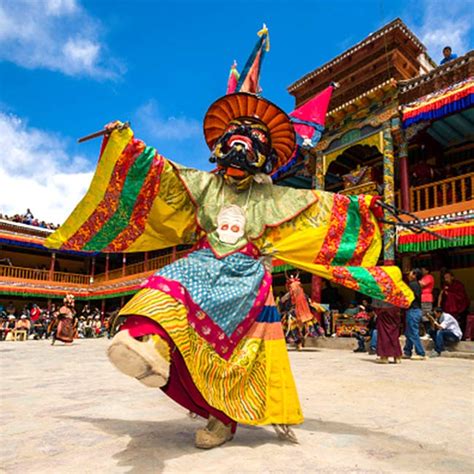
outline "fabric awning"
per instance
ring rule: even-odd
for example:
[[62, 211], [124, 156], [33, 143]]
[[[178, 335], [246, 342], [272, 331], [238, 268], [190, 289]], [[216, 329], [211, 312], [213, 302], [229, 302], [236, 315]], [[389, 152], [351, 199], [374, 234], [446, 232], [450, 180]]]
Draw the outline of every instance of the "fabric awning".
[[397, 250], [402, 253], [413, 252], [422, 252], [448, 248], [462, 247], [474, 245], [474, 217], [470, 217], [448, 222], [440, 221], [434, 224], [428, 226], [428, 229], [448, 238], [449, 239], [440, 239], [426, 232], [417, 233], [404, 229], [397, 230]]
[[474, 77], [471, 77], [466, 80], [436, 92], [422, 97], [413, 102], [402, 107], [402, 119], [403, 129], [420, 122], [439, 119], [453, 113], [462, 111], [474, 105]]

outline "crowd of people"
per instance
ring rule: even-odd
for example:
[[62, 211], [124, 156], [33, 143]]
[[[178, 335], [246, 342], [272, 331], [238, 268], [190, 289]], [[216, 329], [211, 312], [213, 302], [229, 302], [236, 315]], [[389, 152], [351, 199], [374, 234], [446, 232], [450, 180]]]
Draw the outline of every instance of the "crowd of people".
[[[378, 356], [377, 362], [387, 363], [391, 357], [396, 364], [403, 358], [426, 360], [426, 354], [422, 343], [422, 339], [432, 339], [435, 346], [429, 357], [438, 357], [446, 349], [446, 343], [458, 342], [463, 338], [470, 301], [463, 284], [449, 270], [442, 273], [442, 289], [435, 288], [435, 281], [428, 267], [409, 271], [408, 280], [415, 297], [404, 318], [400, 310], [375, 307], [371, 299], [360, 295], [359, 300], [353, 300], [344, 308], [337, 289], [327, 282], [322, 294], [322, 299], [327, 305], [316, 304], [305, 294], [298, 276], [292, 274], [287, 280], [287, 292], [281, 292], [275, 300], [280, 313], [287, 344], [294, 344], [298, 350], [303, 348], [308, 337], [335, 336], [336, 321], [350, 320], [355, 322], [349, 335], [356, 338], [358, 345], [354, 352], [367, 352]], [[80, 311], [76, 310], [74, 300], [66, 298], [62, 306], [52, 305], [48, 308], [41, 308], [35, 303], [25, 304], [20, 312], [10, 301], [6, 307], [0, 304], [0, 340], [11, 340], [14, 330], [26, 330], [29, 339], [49, 339], [70, 342], [75, 338], [85, 338], [110, 337], [110, 323], [117, 310], [104, 316], [97, 307], [85, 304]], [[398, 338], [404, 332], [406, 344], [401, 348]]]
[[[451, 271], [444, 270], [441, 275], [442, 289], [435, 288], [435, 280], [428, 267], [420, 269], [412, 269], [408, 274], [409, 285], [416, 297], [409, 308], [403, 313], [395, 307], [374, 306], [376, 302], [362, 295], [345, 306], [337, 288], [327, 281], [322, 293], [322, 301], [329, 304], [316, 306], [304, 292], [298, 278], [293, 275], [287, 278], [287, 293], [281, 292], [277, 299], [278, 308], [282, 316], [283, 327], [288, 344], [294, 344], [298, 350], [303, 347], [308, 337], [347, 335], [356, 338], [358, 346], [353, 352], [366, 352], [378, 356], [377, 362], [388, 363], [392, 358], [394, 363], [400, 363], [402, 359], [423, 360], [427, 359], [422, 339], [432, 339], [434, 346], [429, 357], [439, 357], [446, 348], [446, 344], [458, 342], [463, 338], [470, 301], [462, 282], [456, 279]], [[401, 334], [405, 334], [405, 345], [401, 347], [399, 340]], [[338, 331], [342, 328], [350, 332]]]
[[0, 340], [12, 340], [15, 331], [26, 330], [27, 338], [36, 340], [49, 339], [54, 343], [57, 339], [66, 342], [72, 342], [73, 339], [109, 337], [111, 314], [102, 314], [98, 308], [85, 304], [81, 311], [76, 311], [72, 302], [65, 299], [64, 305], [52, 304], [49, 309], [45, 307], [41, 308], [37, 303], [27, 303], [19, 312], [10, 301], [6, 306], [0, 305]]
[[[470, 301], [463, 284], [455, 278], [451, 271], [445, 271], [442, 277], [443, 287], [439, 292], [435, 292], [433, 276], [428, 268], [424, 267], [420, 269], [412, 269], [408, 275], [409, 285], [414, 294], [415, 298], [406, 312], [404, 321], [398, 311], [376, 310], [370, 306], [362, 309], [368, 316], [368, 324], [366, 330], [355, 334], [359, 344], [355, 352], [365, 352], [366, 338], [370, 340], [370, 353], [376, 353], [379, 357], [378, 362], [387, 363], [392, 356], [395, 363], [400, 362], [402, 358], [416, 360], [426, 360], [426, 353], [421, 339], [433, 339], [434, 346], [429, 357], [439, 357], [446, 348], [446, 343], [455, 343], [461, 341], [466, 325], [466, 318], [469, 309]], [[400, 345], [399, 338], [404, 325], [405, 343], [403, 350]]]
[[47, 223], [46, 221], [35, 218], [30, 209], [28, 208], [24, 214], [16, 214], [9, 216], [5, 214], [0, 213], [0, 219], [5, 220], [12, 222], [24, 224], [46, 229], [55, 230], [60, 226], [52, 223]]

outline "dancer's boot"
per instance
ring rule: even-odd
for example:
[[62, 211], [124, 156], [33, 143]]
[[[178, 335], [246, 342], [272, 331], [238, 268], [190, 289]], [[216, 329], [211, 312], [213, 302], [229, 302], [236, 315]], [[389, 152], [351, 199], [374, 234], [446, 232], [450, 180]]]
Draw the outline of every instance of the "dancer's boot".
[[170, 364], [169, 359], [169, 345], [158, 336], [144, 336], [142, 341], [131, 336], [128, 330], [123, 330], [115, 335], [107, 351], [108, 358], [117, 369], [127, 375], [135, 378], [148, 387], [158, 388], [164, 386], [168, 382]]
[[196, 432], [195, 441], [195, 447], [202, 449], [210, 449], [219, 446], [232, 439], [233, 437], [231, 424], [227, 425], [212, 416], [209, 416], [208, 424], [205, 429], [200, 429]]

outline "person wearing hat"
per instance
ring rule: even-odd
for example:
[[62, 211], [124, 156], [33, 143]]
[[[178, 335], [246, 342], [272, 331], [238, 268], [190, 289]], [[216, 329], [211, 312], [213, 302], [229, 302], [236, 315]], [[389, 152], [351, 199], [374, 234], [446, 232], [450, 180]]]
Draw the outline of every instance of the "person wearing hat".
[[296, 149], [295, 127], [287, 114], [273, 103], [257, 94], [260, 61], [268, 45], [268, 33], [262, 30], [259, 41], [246, 66], [235, 91], [217, 100], [209, 107], [204, 120], [204, 135], [211, 152], [210, 161], [217, 167], [210, 173], [183, 166], [166, 159], [134, 136], [128, 125], [116, 122], [107, 125], [97, 170], [87, 194], [64, 224], [45, 243], [50, 248], [111, 252], [143, 252], [185, 244], [194, 246], [186, 256], [162, 268], [142, 284], [142, 289], [122, 308], [120, 315], [126, 319], [108, 348], [108, 357], [118, 370], [149, 387], [159, 388], [186, 409], [208, 420], [206, 427], [198, 430], [195, 436], [195, 446], [205, 449], [216, 447], [232, 439], [237, 423], [249, 425], [274, 425], [279, 437], [296, 441], [290, 426], [302, 423], [303, 417], [290, 366], [280, 319], [274, 303], [271, 274], [272, 258], [400, 306], [408, 306], [413, 295], [403, 283], [398, 267], [376, 267], [381, 248], [377, 199], [372, 196], [350, 196], [273, 185], [271, 176], [291, 161]]

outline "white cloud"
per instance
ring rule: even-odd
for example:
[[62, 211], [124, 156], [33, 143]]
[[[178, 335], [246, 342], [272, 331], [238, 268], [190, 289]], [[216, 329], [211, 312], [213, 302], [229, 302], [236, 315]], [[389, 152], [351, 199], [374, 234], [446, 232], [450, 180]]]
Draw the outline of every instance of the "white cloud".
[[184, 117], [179, 117], [171, 116], [167, 118], [163, 117], [158, 108], [155, 101], [151, 100], [137, 109], [136, 116], [143, 130], [154, 138], [161, 140], [168, 140], [181, 141], [198, 136], [202, 133], [202, 129], [201, 124], [197, 120]]
[[42, 68], [60, 72], [72, 76], [80, 75], [93, 77], [97, 79], [117, 79], [124, 71], [124, 67], [116, 59], [109, 59], [106, 46], [101, 38], [103, 29], [98, 21], [90, 16], [79, 4], [76, 0], [0, 0], [0, 60], [9, 61], [29, 69]]
[[84, 157], [78, 156], [70, 156], [67, 151], [67, 145], [63, 139], [59, 137], [41, 130], [30, 127], [18, 117], [0, 112], [0, 181], [1, 185], [0, 202], [0, 213], [10, 215], [18, 213], [23, 214], [28, 207], [38, 219], [61, 224], [85, 194], [92, 178], [92, 167]]
[[420, 11], [423, 12], [422, 20], [419, 28], [415, 28], [421, 40], [428, 49], [428, 53], [435, 61], [439, 61], [442, 57], [442, 49], [446, 46], [451, 46], [454, 53], [460, 55], [464, 54], [472, 47], [469, 43], [474, 17], [473, 1], [457, 0], [444, 1], [426, 0], [420, 6]]
[[195, 168], [207, 170], [212, 168], [208, 160], [210, 153], [203, 136], [202, 122], [195, 119], [180, 115], [178, 116], [167, 116], [161, 112], [159, 107], [155, 100], [151, 100], [139, 107], [132, 117], [132, 125], [137, 137], [141, 138], [149, 145], [156, 147], [158, 151], [166, 157], [181, 164]]

